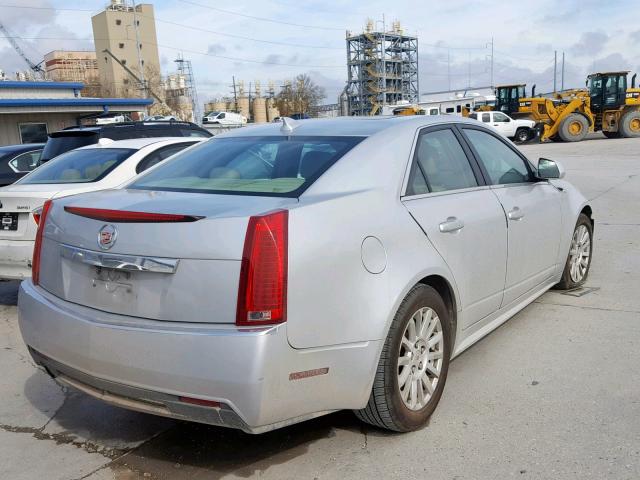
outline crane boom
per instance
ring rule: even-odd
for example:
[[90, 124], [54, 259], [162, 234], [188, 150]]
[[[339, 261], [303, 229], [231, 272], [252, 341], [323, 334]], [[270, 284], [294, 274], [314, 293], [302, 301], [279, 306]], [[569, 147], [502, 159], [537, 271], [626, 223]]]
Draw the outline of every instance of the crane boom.
[[28, 65], [30, 69], [36, 76], [40, 78], [44, 78], [44, 71], [40, 65], [41, 64], [36, 64], [30, 60], [15, 40], [15, 39], [4, 26], [1, 22], [0, 25], [0, 31], [9, 42], [14, 49], [18, 54]]

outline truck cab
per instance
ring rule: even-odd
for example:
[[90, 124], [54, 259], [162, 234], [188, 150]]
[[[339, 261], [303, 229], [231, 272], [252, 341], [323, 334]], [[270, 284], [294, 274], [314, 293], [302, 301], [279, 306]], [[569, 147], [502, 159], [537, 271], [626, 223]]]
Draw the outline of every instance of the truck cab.
[[526, 84], [515, 84], [511, 85], [505, 85], [497, 86], [495, 90], [496, 100], [496, 110], [502, 112], [507, 115], [510, 115], [518, 112], [519, 108], [520, 99], [526, 97]]
[[499, 111], [483, 111], [481, 112], [473, 112], [469, 114], [469, 118], [475, 119], [491, 126], [504, 136], [513, 140], [524, 142], [532, 139], [535, 135], [535, 122], [531, 120], [519, 119], [513, 119], [506, 114]]

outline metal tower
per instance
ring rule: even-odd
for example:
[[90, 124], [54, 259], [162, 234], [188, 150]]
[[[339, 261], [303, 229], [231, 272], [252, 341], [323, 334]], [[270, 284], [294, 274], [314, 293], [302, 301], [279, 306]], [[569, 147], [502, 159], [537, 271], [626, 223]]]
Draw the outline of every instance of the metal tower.
[[404, 35], [398, 22], [394, 22], [391, 32], [373, 32], [373, 22], [369, 21], [364, 33], [352, 37], [349, 31], [346, 38], [348, 71], [347, 95], [349, 102], [349, 115], [380, 115], [384, 105], [405, 101], [416, 104], [419, 100], [418, 63], [418, 38]]
[[176, 65], [177, 63], [178, 74], [184, 76], [185, 80], [185, 86], [186, 94], [191, 100], [193, 116], [193, 121], [199, 122], [202, 117], [202, 113], [200, 110], [200, 105], [197, 96], [197, 92], [193, 74], [192, 65], [190, 60], [185, 60], [180, 53], [175, 61]]

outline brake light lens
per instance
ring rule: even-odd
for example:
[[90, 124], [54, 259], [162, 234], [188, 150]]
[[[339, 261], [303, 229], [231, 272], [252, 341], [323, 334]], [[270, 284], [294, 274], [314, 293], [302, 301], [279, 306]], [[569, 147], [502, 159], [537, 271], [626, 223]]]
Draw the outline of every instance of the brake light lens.
[[80, 216], [103, 221], [125, 223], [152, 223], [175, 222], [194, 222], [205, 217], [199, 216], [143, 212], [91, 208], [68, 206], [63, 207], [66, 212]]
[[250, 217], [248, 224], [243, 253], [239, 285], [236, 324], [242, 326], [264, 325], [281, 323], [286, 321], [286, 310], [288, 263], [288, 211], [280, 210], [264, 215]]
[[32, 215], [33, 219], [37, 226], [39, 225], [42, 213], [43, 207], [38, 207], [32, 211]]
[[[43, 234], [48, 214], [52, 206], [52, 200], [47, 200], [42, 207], [37, 219], [38, 227], [35, 240], [32, 262], [32, 281], [35, 286], [39, 284], [40, 263]], [[34, 213], [34, 219], [36, 218], [35, 211]]]

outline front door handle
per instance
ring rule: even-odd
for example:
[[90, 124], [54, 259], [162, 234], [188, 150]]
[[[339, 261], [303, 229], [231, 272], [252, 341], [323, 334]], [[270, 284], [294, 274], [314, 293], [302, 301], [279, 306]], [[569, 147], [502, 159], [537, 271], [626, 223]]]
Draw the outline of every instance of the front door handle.
[[519, 221], [520, 220], [524, 217], [524, 213], [520, 208], [516, 206], [511, 210], [507, 213], [509, 220]]
[[445, 221], [439, 224], [439, 228], [440, 232], [445, 233], [454, 233], [460, 231], [464, 227], [464, 223], [460, 220], [455, 217], [448, 217]]

